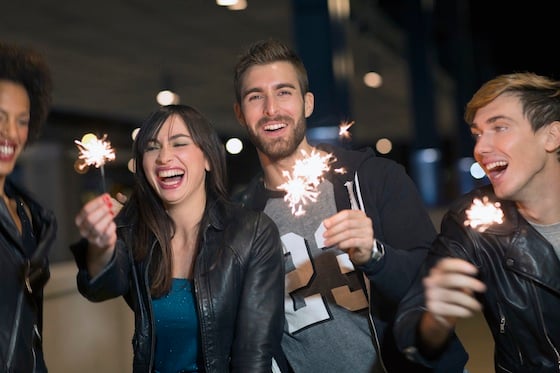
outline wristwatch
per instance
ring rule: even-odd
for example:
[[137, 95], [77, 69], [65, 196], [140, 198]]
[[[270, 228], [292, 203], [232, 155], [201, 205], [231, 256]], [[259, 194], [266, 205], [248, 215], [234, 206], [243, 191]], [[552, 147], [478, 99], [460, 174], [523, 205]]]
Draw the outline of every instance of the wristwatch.
[[373, 245], [371, 259], [375, 261], [379, 260], [383, 257], [385, 253], [385, 249], [383, 244], [377, 240], [374, 240], [374, 244]]

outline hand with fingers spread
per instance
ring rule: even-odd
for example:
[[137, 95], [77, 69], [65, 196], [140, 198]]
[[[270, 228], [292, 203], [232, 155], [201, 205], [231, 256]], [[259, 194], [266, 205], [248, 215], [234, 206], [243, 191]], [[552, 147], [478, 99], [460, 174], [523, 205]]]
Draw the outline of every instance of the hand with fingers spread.
[[372, 221], [362, 210], [343, 210], [324, 220], [323, 224], [326, 229], [323, 235], [325, 239], [325, 246], [335, 246], [342, 250], [347, 252], [351, 260], [354, 265], [361, 265], [366, 263], [371, 259], [374, 242], [374, 233]]
[[121, 205], [105, 193], [88, 202], [77, 215], [75, 219], [75, 223], [82, 237], [88, 240], [88, 267], [91, 277], [95, 277], [108, 262], [112, 256], [117, 238], [116, 231], [116, 225], [113, 220], [114, 216], [120, 209]]
[[471, 317], [483, 308], [474, 295], [486, 290], [485, 284], [474, 276], [479, 272], [474, 265], [464, 260], [456, 258], [444, 258], [439, 261], [430, 271], [428, 276], [423, 279], [427, 311], [423, 317], [420, 327], [428, 345], [434, 348], [439, 348], [440, 344], [443, 344], [455, 326], [458, 318]]

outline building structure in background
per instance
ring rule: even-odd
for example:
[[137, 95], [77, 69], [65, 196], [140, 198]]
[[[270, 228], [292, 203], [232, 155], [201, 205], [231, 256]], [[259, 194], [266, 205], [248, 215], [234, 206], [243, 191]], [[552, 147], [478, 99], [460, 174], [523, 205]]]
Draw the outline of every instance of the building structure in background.
[[[88, 132], [107, 133], [116, 149], [117, 159], [106, 167], [109, 188], [124, 188], [131, 175], [126, 168], [131, 141], [130, 133], [156, 104], [155, 95], [164, 86], [172, 86], [182, 101], [208, 113], [224, 140], [234, 135], [244, 140], [244, 131], [236, 122], [232, 111], [233, 95], [231, 72], [236, 55], [249, 43], [260, 38], [272, 37], [292, 41], [304, 59], [310, 72], [311, 88], [319, 97], [316, 112], [310, 120], [310, 129], [336, 126], [342, 118], [356, 122], [350, 130], [353, 139], [343, 145], [350, 147], [375, 146], [380, 139], [390, 144], [390, 152], [378, 154], [403, 163], [422, 191], [429, 206], [443, 205], [476, 183], [468, 172], [472, 146], [469, 131], [462, 118], [463, 107], [476, 87], [495, 74], [517, 70], [530, 70], [551, 75], [558, 74], [558, 69], [548, 52], [555, 45], [551, 5], [540, 0], [490, 10], [482, 0], [295, 0], [288, 2], [269, 0], [248, 1], [246, 10], [233, 11], [209, 1], [166, 0], [165, 7], [147, 0], [121, 1], [101, 0], [77, 4], [70, 2], [36, 4], [33, 13], [16, 2], [7, 3], [0, 15], [3, 39], [31, 46], [43, 52], [52, 65], [55, 87], [53, 111], [41, 142], [22, 161], [20, 172], [26, 181], [55, 212], [60, 222], [60, 232], [54, 255], [57, 260], [67, 258], [66, 246], [77, 238], [71, 220], [89, 193], [96, 193], [96, 169], [83, 175], [75, 173], [73, 166], [77, 152], [73, 141]], [[246, 182], [259, 167], [254, 150], [247, 140], [243, 152], [228, 156], [232, 189]], [[381, 74], [384, 83], [377, 88], [366, 87], [361, 76], [372, 69]], [[49, 175], [46, 180], [36, 178], [38, 170]], [[531, 28], [521, 26], [530, 20], [536, 20]], [[332, 130], [326, 134], [332, 140]]]

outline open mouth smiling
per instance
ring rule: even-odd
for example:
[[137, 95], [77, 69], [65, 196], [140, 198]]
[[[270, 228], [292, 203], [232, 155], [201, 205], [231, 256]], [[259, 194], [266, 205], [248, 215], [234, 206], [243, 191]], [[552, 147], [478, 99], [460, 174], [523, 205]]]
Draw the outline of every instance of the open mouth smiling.
[[157, 175], [160, 181], [161, 182], [165, 184], [173, 184], [178, 182], [182, 179], [184, 175], [184, 171], [176, 169], [171, 169], [173, 170], [163, 170], [158, 172]]
[[276, 131], [284, 128], [288, 126], [287, 125], [286, 123], [277, 123], [273, 124], [265, 125], [264, 128], [265, 131], [270, 132]]
[[14, 144], [7, 141], [5, 141], [0, 144], [0, 157], [4, 158], [8, 158], [13, 156], [15, 153], [16, 148]]
[[491, 162], [485, 165], [486, 170], [488, 175], [496, 176], [504, 171], [505, 171], [508, 166], [508, 162], [504, 161], [497, 161], [495, 162]]

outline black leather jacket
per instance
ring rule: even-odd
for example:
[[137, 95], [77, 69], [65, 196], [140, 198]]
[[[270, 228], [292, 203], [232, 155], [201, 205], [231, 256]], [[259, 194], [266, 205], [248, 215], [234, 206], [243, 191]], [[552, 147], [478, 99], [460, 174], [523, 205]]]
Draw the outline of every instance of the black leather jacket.
[[29, 209], [32, 217], [33, 232], [37, 245], [32, 252], [27, 252], [23, 245], [21, 237], [4, 204], [0, 208], [0, 257], [0, 290], [2, 306], [0, 308], [0, 372], [17, 372], [34, 373], [47, 371], [43, 356], [42, 345], [43, 289], [50, 276], [48, 256], [56, 234], [56, 220], [52, 212], [41, 207], [33, 198], [20, 188], [6, 180], [5, 191], [8, 196], [12, 198], [17, 195]]
[[[467, 219], [465, 211], [471, 206], [474, 198], [482, 199], [485, 195], [493, 202], [498, 201], [491, 188], [487, 186], [476, 190], [463, 197], [453, 205], [442, 221], [441, 234], [436, 241], [428, 257], [427, 268], [442, 257], [449, 256], [463, 258], [479, 267], [479, 277], [487, 286], [487, 291], [476, 297], [482, 302], [484, 315], [495, 341], [495, 372], [560, 372], [560, 293], [560, 261], [551, 244], [538, 233], [520, 214], [512, 202], [500, 201], [504, 216], [502, 224], [493, 224], [482, 233], [463, 224]], [[398, 341], [403, 349], [407, 350], [412, 358], [419, 358], [415, 347], [414, 330], [424, 303], [420, 282], [414, 292], [403, 301], [395, 329]], [[443, 357], [453, 360], [462, 354], [452, 342]]]
[[[210, 222], [205, 231], [194, 269], [194, 283], [200, 323], [204, 368], [206, 372], [271, 372], [272, 357], [279, 354], [284, 320], [284, 277], [282, 248], [277, 228], [266, 215], [242, 209], [236, 206], [217, 204], [210, 206]], [[141, 262], [134, 261], [126, 243], [131, 231], [124, 218], [118, 224], [118, 240], [114, 257], [103, 272], [92, 280], [88, 275], [85, 260], [87, 242], [82, 241], [72, 248], [79, 270], [77, 281], [80, 292], [91, 301], [101, 301], [123, 295], [134, 312], [135, 318], [135, 331], [133, 341], [134, 359], [133, 366], [134, 372], [153, 372], [155, 344], [153, 315], [148, 276], [149, 259]], [[154, 240], [149, 258], [156, 244]]]

